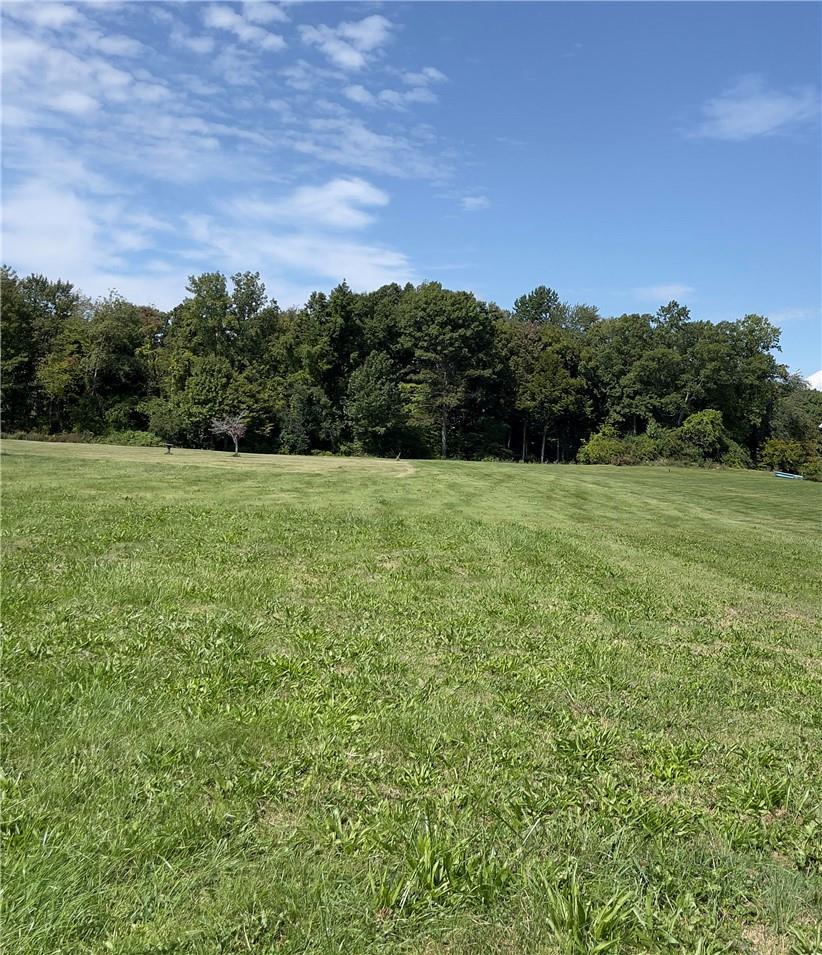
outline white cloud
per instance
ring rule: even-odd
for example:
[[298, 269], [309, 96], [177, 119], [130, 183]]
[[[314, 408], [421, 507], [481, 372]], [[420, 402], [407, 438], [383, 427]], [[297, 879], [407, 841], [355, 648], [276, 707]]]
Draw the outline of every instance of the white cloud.
[[263, 0], [253, 0], [243, 4], [243, 11], [245, 18], [255, 23], [287, 22], [289, 18], [285, 10], [277, 4]]
[[435, 67], [428, 66], [417, 72], [406, 72], [402, 74], [402, 81], [408, 85], [415, 86], [426, 86], [430, 84], [443, 82], [447, 80], [447, 76]]
[[70, 24], [84, 20], [82, 14], [73, 6], [67, 3], [60, 3], [16, 2], [4, 4], [3, 13], [32, 24], [38, 27], [58, 30]]
[[247, 51], [237, 45], [229, 45], [220, 49], [219, 53], [212, 60], [212, 66], [221, 76], [225, 82], [233, 86], [255, 86], [259, 75], [258, 64], [255, 58], [248, 55]]
[[375, 105], [376, 99], [373, 94], [360, 84], [348, 85], [343, 90], [343, 94], [352, 101], [362, 105]]
[[167, 10], [154, 3], [149, 8], [151, 17], [160, 23], [166, 28], [170, 43], [175, 46], [186, 49], [199, 54], [206, 54], [212, 52], [216, 44], [214, 38], [210, 36], [194, 34], [189, 31], [188, 26], [179, 20]]
[[323, 25], [316, 27], [308, 25], [304, 25], [299, 28], [300, 36], [306, 44], [318, 46], [325, 55], [336, 65], [346, 70], [360, 70], [366, 65], [366, 57], [364, 53], [337, 37], [332, 29]]
[[768, 318], [772, 321], [779, 324], [786, 322], [798, 321], [802, 321], [810, 319], [820, 319], [820, 307], [812, 308], [794, 307], [792, 308], [786, 308], [772, 312], [768, 311]]
[[256, 230], [243, 218], [235, 222], [216, 221], [213, 217], [200, 215], [188, 218], [189, 235], [207, 255], [209, 261], [226, 270], [247, 269], [260, 270], [269, 288], [282, 303], [287, 304], [305, 300], [308, 292], [319, 285], [332, 286], [346, 278], [354, 290], [370, 290], [391, 282], [405, 283], [417, 279], [405, 253], [377, 244], [359, 243], [320, 233], [306, 232], [275, 233], [269, 228]]
[[484, 210], [490, 206], [490, 201], [485, 195], [478, 195], [474, 196], [466, 196], [461, 198], [460, 202], [462, 210], [468, 212]]
[[45, 47], [41, 42], [33, 38], [20, 35], [9, 35], [7, 28], [3, 33], [2, 51], [3, 55], [0, 64], [4, 75], [14, 75], [23, 72], [35, 61], [41, 57]]
[[77, 33], [77, 40], [84, 45], [106, 55], [133, 57], [140, 55], [144, 50], [143, 44], [135, 39], [119, 34], [104, 34], [97, 30], [91, 29], [84, 29]]
[[206, 81], [197, 75], [191, 74], [180, 74], [177, 78], [178, 86], [198, 96], [210, 97], [218, 95], [221, 91], [221, 86]]
[[316, 46], [333, 64], [342, 69], [352, 71], [359, 71], [367, 65], [368, 55], [387, 43], [391, 37], [393, 25], [388, 19], [376, 13], [359, 21], [341, 23], [335, 28], [322, 24], [317, 26], [303, 25], [298, 28], [301, 38], [306, 44]]
[[214, 50], [215, 42], [211, 36], [190, 34], [180, 28], [176, 28], [170, 32], [170, 40], [176, 45], [187, 49], [195, 53], [203, 55], [210, 53]]
[[218, 4], [213, 4], [206, 7], [203, 13], [203, 20], [206, 26], [233, 33], [241, 42], [258, 47], [266, 51], [278, 51], [283, 49], [286, 44], [284, 38], [278, 34], [272, 33], [266, 30], [237, 13], [229, 6]]
[[99, 102], [94, 98], [83, 92], [68, 90], [56, 96], [52, 102], [51, 107], [56, 110], [74, 115], [83, 115], [94, 111], [99, 108]]
[[358, 49], [366, 51], [371, 51], [385, 44], [389, 38], [393, 26], [391, 22], [381, 15], [371, 15], [359, 21], [341, 23], [337, 29], [339, 34], [347, 39]]
[[407, 91], [399, 91], [387, 89], [382, 90], [378, 95], [378, 100], [382, 103], [397, 109], [405, 109], [409, 103], [434, 103], [438, 101], [438, 97], [430, 90], [424, 87], [417, 87]]
[[438, 98], [432, 91], [424, 87], [416, 87], [409, 90], [402, 91], [383, 89], [376, 94], [372, 93], [359, 83], [344, 87], [343, 94], [348, 99], [361, 105], [370, 106], [376, 106], [380, 105], [402, 110], [412, 103], [432, 103], [437, 102]]
[[386, 193], [361, 178], [337, 178], [319, 186], [309, 186], [299, 187], [290, 195], [274, 201], [267, 201], [245, 197], [234, 200], [229, 206], [236, 215], [251, 219], [262, 219], [290, 224], [304, 228], [310, 226], [320, 226], [337, 230], [360, 229], [374, 222], [374, 216], [365, 211], [363, 207], [383, 207], [390, 201]]
[[[98, 252], [95, 248], [95, 225], [84, 205], [72, 191], [59, 188], [52, 183], [32, 180], [13, 192], [5, 201], [3, 222], [4, 238], [4, 258], [13, 264], [19, 263], [25, 271], [38, 272], [66, 278], [87, 265], [86, 256]], [[65, 235], [71, 235], [71, 242], [65, 240]]]
[[[129, 207], [116, 199], [93, 200], [74, 189], [43, 180], [30, 180], [16, 189], [5, 205], [4, 255], [9, 264], [24, 273], [34, 271], [70, 280], [92, 297], [115, 289], [135, 301], [169, 308], [183, 299], [185, 275], [206, 268], [260, 270], [271, 292], [284, 304], [299, 304], [314, 288], [334, 286], [345, 277], [355, 290], [369, 290], [394, 281], [401, 283], [419, 280], [404, 253], [373, 242], [354, 242], [311, 228], [320, 223], [321, 195], [335, 206], [344, 227], [359, 227], [355, 202], [385, 204], [387, 196], [365, 182], [338, 180], [312, 190], [298, 190], [282, 202], [281, 211], [291, 217], [296, 228], [277, 232], [267, 223], [258, 228], [239, 206], [234, 217], [224, 215], [218, 220], [206, 214], [189, 215], [174, 224], [129, 211]], [[156, 251], [162, 232], [189, 239], [196, 247], [173, 253], [166, 249], [160, 258]]]
[[280, 70], [280, 74], [286, 78], [286, 83], [291, 87], [300, 91], [306, 91], [314, 89], [323, 79], [339, 75], [317, 67], [302, 59], [299, 59]]
[[[282, 19], [268, 3], [246, 6], [195, 8], [213, 24], [198, 37], [192, 16], [177, 13], [183, 7], [127, 6], [128, 16], [107, 17], [96, 4], [84, 4], [80, 15], [69, 4], [37, 4], [39, 13], [3, 19], [5, 201], [4, 248], [6, 261], [21, 272], [39, 271], [68, 279], [93, 296], [114, 287], [138, 301], [169, 306], [181, 300], [186, 274], [208, 268], [258, 268], [280, 301], [298, 301], [305, 290], [333, 285], [344, 277], [359, 289], [418, 278], [406, 255], [366, 233], [390, 197], [370, 181], [372, 172], [408, 177], [440, 178], [439, 142], [428, 126], [401, 123], [397, 113], [388, 131], [373, 129], [350, 115], [330, 94], [344, 86], [344, 73], [329, 63], [292, 62], [285, 78], [265, 69], [264, 54], [274, 35], [260, 25]], [[391, 36], [391, 23], [381, 16], [335, 27], [336, 38], [369, 61]], [[391, 71], [399, 90], [360, 87], [378, 106], [395, 109], [433, 97], [427, 83], [401, 82], [399, 71]], [[147, 52], [139, 38], [137, 16], [161, 23], [165, 46], [139, 59], [131, 54]], [[282, 169], [290, 169], [306, 185], [282, 191]], [[209, 56], [202, 69], [192, 70], [187, 50]], [[223, 196], [244, 196], [217, 206]]]
[[636, 297], [643, 300], [666, 303], [675, 300], [680, 300], [691, 295], [695, 292], [694, 288], [686, 284], [680, 283], [664, 283], [657, 285], [638, 287], [633, 290]]
[[807, 380], [811, 388], [822, 391], [822, 370], [820, 370], [808, 376], [806, 380]]
[[761, 77], [747, 76], [718, 96], [709, 100], [702, 108], [703, 121], [691, 135], [695, 137], [719, 139], [729, 141], [742, 141], [761, 136], [772, 135], [815, 120], [819, 117], [819, 91], [808, 86], [785, 91], [768, 88]]
[[87, 288], [89, 277], [105, 275], [108, 282], [110, 273], [122, 265], [121, 253], [132, 253], [151, 247], [153, 231], [167, 228], [166, 224], [154, 218], [132, 213], [120, 202], [109, 198], [94, 200], [82, 196], [78, 190], [61, 186], [50, 180], [34, 178], [21, 184], [7, 199], [4, 210], [4, 257], [22, 271], [42, 273], [71, 280], [89, 292], [100, 294], [110, 288]]
[[135, 38], [121, 34], [105, 33], [95, 27], [93, 23], [74, 6], [67, 3], [11, 2], [3, 5], [3, 15], [10, 15], [12, 19], [40, 30], [51, 30], [60, 31], [61, 45], [72, 43], [107, 55], [132, 57], [144, 52], [143, 44]]
[[297, 118], [291, 104], [288, 100], [281, 98], [275, 98], [268, 101], [268, 107], [277, 113], [283, 123], [292, 123], [296, 122]]
[[[349, 118], [318, 118], [310, 120], [305, 128], [290, 135], [287, 140], [293, 148], [299, 152], [348, 167], [369, 170], [405, 178], [415, 177], [441, 179], [447, 171], [444, 165], [432, 156], [432, 144], [427, 140], [419, 142], [408, 136], [377, 133], [357, 119]], [[426, 132], [424, 128], [418, 131], [423, 138]]]

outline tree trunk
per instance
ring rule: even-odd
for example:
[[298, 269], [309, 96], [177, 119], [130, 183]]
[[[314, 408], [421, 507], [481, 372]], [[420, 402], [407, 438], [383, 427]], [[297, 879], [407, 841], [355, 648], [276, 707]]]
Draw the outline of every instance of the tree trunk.
[[448, 416], [447, 408], [443, 408], [441, 416], [441, 458], [444, 459], [447, 457], [447, 438]]
[[683, 407], [681, 408], [677, 418], [677, 427], [681, 426], [683, 420], [690, 400], [690, 391], [687, 391], [685, 396], [684, 403]]
[[545, 463], [545, 450], [546, 444], [547, 424], [543, 427], [541, 448], [540, 463], [543, 464]]
[[525, 464], [526, 458], [527, 434], [527, 418], [523, 418], [522, 441], [522, 445], [521, 462]]
[[234, 456], [239, 456], [238, 443], [238, 439], [232, 435], [233, 439], [235, 448]]

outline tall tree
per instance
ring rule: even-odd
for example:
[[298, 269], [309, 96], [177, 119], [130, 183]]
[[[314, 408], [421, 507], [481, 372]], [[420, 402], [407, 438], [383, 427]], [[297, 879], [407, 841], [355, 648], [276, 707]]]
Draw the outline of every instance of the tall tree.
[[439, 424], [441, 458], [447, 457], [450, 423], [471, 389], [478, 386], [487, 373], [484, 358], [491, 344], [494, 327], [487, 310], [470, 292], [455, 292], [444, 289], [440, 283], [426, 283], [407, 292], [403, 299], [403, 327], [405, 340], [413, 356], [410, 371], [413, 380], [423, 387], [424, 401]]
[[561, 303], [558, 293], [554, 290], [545, 286], [539, 286], [530, 292], [516, 299], [514, 303], [513, 314], [516, 319], [522, 322], [538, 324], [559, 319], [562, 313]]
[[372, 352], [361, 366], [352, 373], [349, 382], [345, 410], [353, 438], [367, 451], [373, 453], [385, 452], [392, 440], [396, 438], [404, 422], [402, 398], [396, 375], [396, 370], [387, 354], [383, 352]]

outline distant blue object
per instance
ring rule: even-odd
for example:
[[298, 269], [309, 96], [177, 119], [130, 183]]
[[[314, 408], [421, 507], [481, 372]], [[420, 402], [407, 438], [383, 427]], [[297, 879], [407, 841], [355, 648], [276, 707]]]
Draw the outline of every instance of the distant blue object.
[[786, 472], [778, 471], [774, 471], [774, 476], [781, 478], [801, 480], [804, 480], [803, 476], [796, 474]]

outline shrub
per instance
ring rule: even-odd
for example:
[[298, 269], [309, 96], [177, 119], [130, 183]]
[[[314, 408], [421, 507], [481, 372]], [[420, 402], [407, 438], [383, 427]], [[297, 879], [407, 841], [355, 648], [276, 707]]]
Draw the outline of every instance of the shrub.
[[816, 482], [822, 482], [822, 456], [815, 455], [803, 464], [800, 472], [805, 479]]
[[23, 440], [58, 443], [92, 443], [95, 439], [94, 433], [88, 431], [78, 432], [50, 434], [44, 432], [32, 431], [27, 432], [18, 432], [13, 436], [19, 439]]
[[706, 409], [689, 416], [678, 430], [679, 434], [685, 443], [695, 449], [704, 459], [716, 459], [729, 443], [724, 427], [721, 412], [711, 409]]
[[178, 441], [185, 436], [186, 427], [184, 422], [176, 409], [168, 401], [158, 398], [152, 398], [142, 403], [139, 410], [142, 416], [148, 420], [148, 427], [149, 433], [159, 436], [162, 440], [174, 442]]
[[658, 455], [661, 460], [690, 464], [701, 464], [704, 459], [698, 449], [688, 442], [681, 433], [681, 429], [667, 429], [663, 435], [656, 442]]
[[578, 461], [584, 464], [618, 464], [623, 463], [624, 446], [621, 439], [603, 432], [599, 432], [592, 435], [588, 441], [583, 444], [577, 456]]
[[727, 449], [723, 453], [720, 459], [721, 463], [728, 468], [739, 469], [747, 469], [753, 467], [753, 463], [750, 455], [746, 449], [732, 440], [729, 440]]
[[770, 470], [780, 470], [798, 474], [808, 458], [807, 449], [799, 442], [772, 438], [765, 443], [761, 452], [761, 460], [763, 465]]
[[637, 464], [649, 462], [657, 457], [657, 449], [656, 442], [647, 434], [640, 435], [631, 435], [624, 438], [623, 442], [625, 450], [626, 459], [625, 463]]
[[592, 436], [579, 451], [577, 459], [580, 463], [591, 464], [635, 465], [653, 461], [658, 455], [656, 443], [648, 434], [620, 437], [611, 429], [606, 427]]
[[368, 453], [361, 442], [356, 440], [347, 441], [341, 442], [337, 452], [340, 456], [357, 457], [367, 456]]
[[124, 430], [120, 431], [112, 431], [95, 439], [95, 443], [113, 445], [144, 447], [158, 447], [162, 446], [163, 442], [158, 436], [150, 432], [131, 430]]
[[139, 420], [135, 421], [135, 414], [136, 408], [134, 399], [127, 399], [116, 403], [106, 411], [105, 416], [106, 425], [108, 432], [130, 431], [135, 429], [133, 425], [143, 423]]
[[158, 436], [149, 432], [130, 430], [123, 431], [112, 431], [101, 436], [97, 436], [88, 431], [51, 434], [35, 431], [10, 433], [3, 436], [11, 439], [59, 443], [93, 443], [145, 447], [160, 447], [163, 443]]
[[732, 440], [725, 431], [720, 413], [711, 409], [690, 415], [681, 428], [666, 428], [651, 420], [646, 434], [621, 436], [610, 426], [604, 427], [590, 438], [581, 448], [577, 458], [580, 463], [594, 464], [636, 465], [656, 461], [700, 465], [710, 461], [718, 461], [728, 467], [741, 469], [753, 467], [752, 460], [746, 449]]

